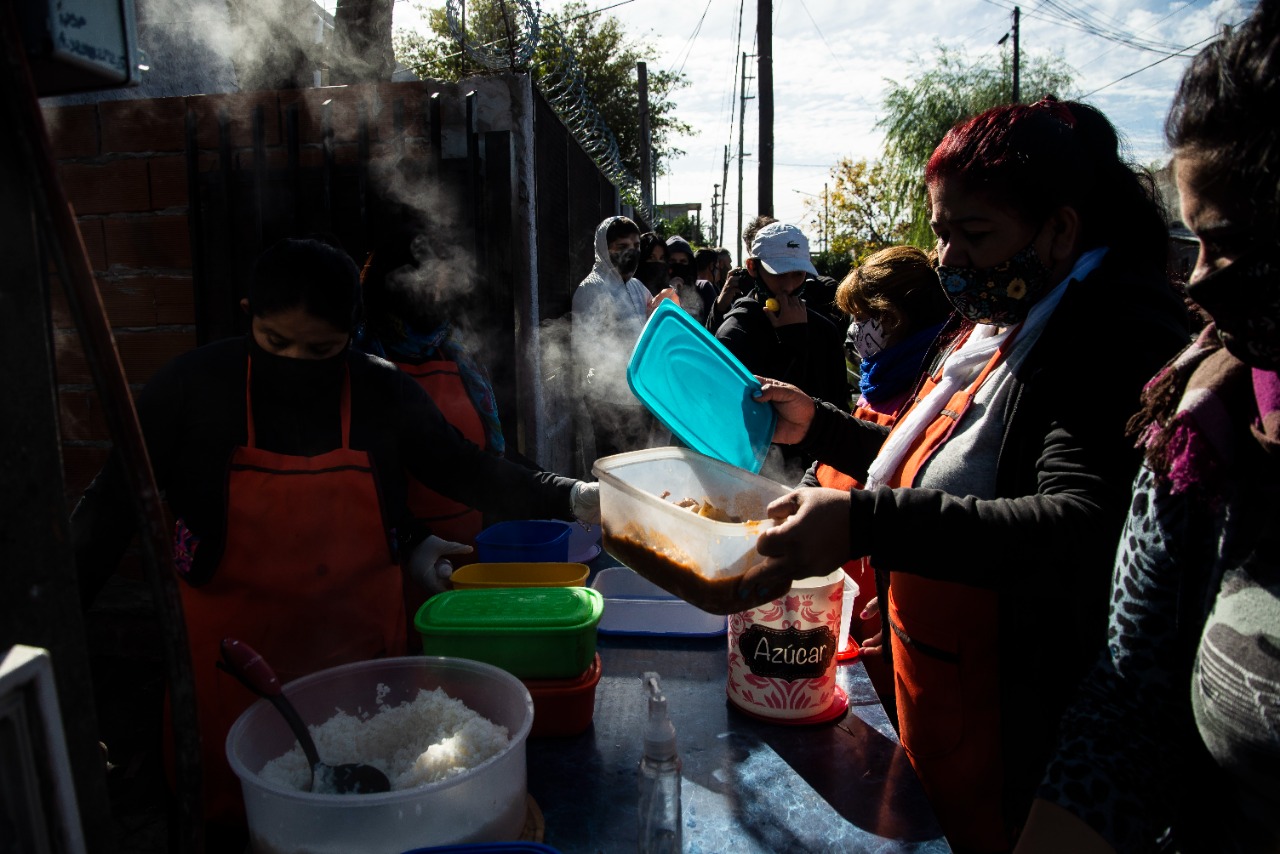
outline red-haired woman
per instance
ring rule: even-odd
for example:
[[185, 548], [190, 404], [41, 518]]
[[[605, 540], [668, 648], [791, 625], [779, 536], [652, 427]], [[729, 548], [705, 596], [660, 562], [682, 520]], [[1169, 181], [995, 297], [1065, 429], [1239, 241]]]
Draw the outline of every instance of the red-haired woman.
[[868, 483], [863, 490], [800, 489], [774, 503], [769, 513], [782, 524], [762, 534], [758, 550], [770, 558], [743, 579], [744, 602], [774, 597], [794, 579], [862, 555], [889, 577], [887, 609], [902, 742], [954, 847], [968, 851], [1004, 851], [1015, 842], [1053, 745], [1056, 724], [1075, 686], [1104, 642], [1110, 567], [1138, 457], [1124, 431], [1145, 380], [1189, 338], [1184, 310], [1165, 276], [1168, 231], [1149, 181], [1122, 161], [1115, 130], [1101, 113], [1086, 105], [1049, 100], [997, 108], [955, 126], [933, 154], [926, 173], [942, 286], [957, 312], [926, 361], [927, 372], [890, 432], [768, 380], [762, 393], [781, 413], [775, 441], [801, 443], [804, 451]]

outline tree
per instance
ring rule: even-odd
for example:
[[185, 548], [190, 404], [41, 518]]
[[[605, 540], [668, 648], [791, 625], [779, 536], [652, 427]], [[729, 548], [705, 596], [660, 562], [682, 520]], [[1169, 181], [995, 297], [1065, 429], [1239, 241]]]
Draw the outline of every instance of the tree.
[[869, 255], [887, 246], [903, 242], [908, 224], [903, 211], [886, 179], [886, 168], [881, 162], [843, 158], [831, 171], [826, 200], [809, 198], [805, 200], [806, 209], [816, 213], [830, 244], [826, 254], [850, 259], [852, 263], [859, 264]]
[[[623, 163], [633, 175], [640, 176], [639, 98], [636, 79], [636, 62], [649, 61], [650, 136], [655, 173], [663, 174], [665, 162], [684, 153], [673, 146], [674, 137], [693, 133], [691, 126], [675, 118], [673, 92], [690, 84], [686, 74], [653, 70], [652, 63], [657, 57], [656, 47], [631, 41], [613, 16], [592, 13], [586, 4], [577, 0], [563, 7], [561, 19], [542, 26], [541, 39], [531, 61], [523, 62], [518, 49], [529, 28], [517, 4], [497, 0], [471, 0], [466, 7], [466, 36], [468, 44], [486, 46], [489, 51], [510, 57], [506, 67], [533, 73], [536, 81], [562, 67], [566, 51], [571, 51], [583, 75], [582, 83], [592, 104], [617, 141]], [[418, 76], [451, 81], [485, 70], [466, 61], [450, 31], [445, 8], [425, 10], [419, 3], [428, 23], [429, 33], [399, 29], [395, 37], [396, 58]]]
[[708, 245], [700, 220], [695, 220], [687, 215], [683, 215], [673, 220], [658, 219], [653, 226], [653, 231], [665, 239], [674, 236], [681, 236], [696, 248]]
[[[885, 102], [885, 114], [876, 125], [885, 130], [884, 175], [894, 199], [907, 213], [906, 240], [923, 248], [934, 245], [934, 237], [929, 226], [928, 201], [923, 179], [926, 162], [947, 131], [956, 122], [1012, 100], [1011, 58], [1006, 52], [995, 58], [969, 61], [963, 53], [938, 45], [935, 65], [904, 85], [889, 79]], [[1030, 57], [1024, 55], [1020, 71], [1020, 89], [1032, 102], [1045, 95], [1064, 93], [1071, 88], [1074, 77], [1062, 56]]]

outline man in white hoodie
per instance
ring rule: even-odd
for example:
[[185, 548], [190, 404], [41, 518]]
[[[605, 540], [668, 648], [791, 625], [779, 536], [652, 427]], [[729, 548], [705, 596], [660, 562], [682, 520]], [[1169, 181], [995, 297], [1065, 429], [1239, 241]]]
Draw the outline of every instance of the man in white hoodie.
[[[648, 316], [661, 297], [652, 297], [644, 284], [634, 277], [639, 261], [639, 228], [626, 217], [610, 217], [601, 222], [595, 234], [595, 264], [573, 294], [571, 342], [578, 388], [591, 420], [594, 456], [588, 447], [585, 456], [591, 459], [648, 446], [654, 420], [630, 390], [625, 376], [629, 358]], [[588, 437], [579, 436], [580, 445]]]

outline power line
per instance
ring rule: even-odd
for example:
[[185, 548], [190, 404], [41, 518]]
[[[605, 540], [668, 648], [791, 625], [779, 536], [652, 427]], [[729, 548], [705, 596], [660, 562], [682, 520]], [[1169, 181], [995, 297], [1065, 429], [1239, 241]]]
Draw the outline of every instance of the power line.
[[[1148, 32], [1174, 16], [1186, 10], [1201, 0], [1188, 0], [1184, 4], [1138, 33], [1138, 35]], [[1092, 64], [1114, 50], [1120, 45], [1114, 45], [1081, 65], [1076, 70], [1082, 69]]]
[[1191, 45], [1186, 46], [1155, 61], [1090, 92], [1080, 96], [1079, 101], [1096, 94], [1101, 91], [1126, 80], [1140, 73], [1175, 57], [1186, 57], [1186, 52], [1218, 37], [1218, 32]]
[[839, 58], [835, 53], [804, 1], [800, 0], [801, 7], [810, 20], [820, 38], [826, 47], [842, 73], [848, 73]]
[[[684, 57], [680, 62], [680, 67], [676, 72], [677, 76], [682, 73], [685, 64], [692, 51], [694, 45], [702, 27], [711, 4], [712, 0], [708, 0], [707, 4], [696, 26], [692, 32], [687, 42], [683, 51]], [[670, 67], [667, 72], [670, 73], [672, 69]], [[673, 61], [672, 67], [673, 69], [675, 64]]]
[[1043, 11], [1047, 17], [1041, 19], [1056, 22], [1116, 43], [1125, 45], [1135, 49], [1159, 53], [1166, 53], [1177, 49], [1174, 44], [1146, 39], [1140, 39], [1132, 33], [1089, 18], [1078, 10], [1069, 7], [1059, 0], [1042, 0], [1041, 5], [1030, 14], [1035, 17], [1034, 13]]
[[[1035, 9], [1022, 12], [1022, 16], [1066, 27], [1138, 50], [1149, 52], [1164, 53], [1171, 51], [1175, 46], [1169, 43], [1163, 43], [1150, 40], [1138, 40], [1134, 34], [1104, 26], [1098, 22], [1086, 19], [1076, 10], [1063, 6], [1055, 0], [1045, 0]], [[1013, 6], [996, 0], [983, 1], [1007, 11], [1012, 11]]]

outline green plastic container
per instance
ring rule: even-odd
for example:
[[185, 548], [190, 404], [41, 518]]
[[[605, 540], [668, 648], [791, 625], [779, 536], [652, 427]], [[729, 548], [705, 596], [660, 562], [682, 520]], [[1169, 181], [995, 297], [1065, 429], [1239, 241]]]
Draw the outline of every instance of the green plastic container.
[[596, 630], [603, 611], [603, 598], [596, 590], [580, 587], [551, 587], [543, 588], [504, 588], [446, 591], [424, 602], [415, 617], [415, 628], [422, 637], [426, 655], [466, 658], [493, 664], [522, 679], [574, 678], [590, 668], [596, 651]]

